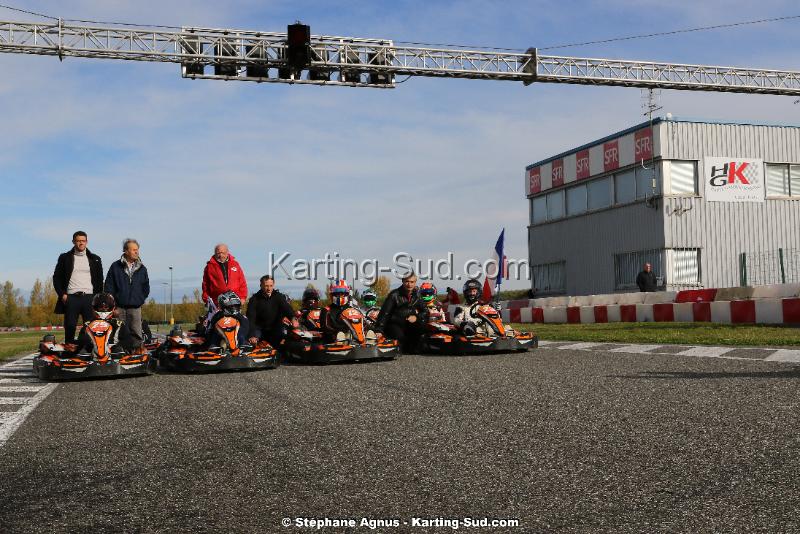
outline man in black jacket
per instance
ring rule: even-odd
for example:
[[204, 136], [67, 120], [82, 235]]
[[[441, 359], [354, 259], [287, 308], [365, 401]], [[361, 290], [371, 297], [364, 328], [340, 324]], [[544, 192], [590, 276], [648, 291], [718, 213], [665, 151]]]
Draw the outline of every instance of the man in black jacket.
[[641, 272], [637, 274], [636, 283], [641, 293], [642, 292], [653, 292], [657, 291], [657, 280], [655, 275], [652, 271], [651, 263], [645, 263]]
[[144, 338], [142, 327], [142, 318], [141, 307], [145, 302], [150, 292], [149, 276], [146, 268], [140, 259], [138, 241], [127, 237], [123, 242], [123, 253], [120, 260], [113, 262], [108, 271], [105, 281], [105, 291], [111, 294], [115, 298], [119, 319], [127, 324], [133, 336], [137, 347], [142, 345]]
[[415, 274], [411, 273], [402, 278], [402, 285], [388, 293], [375, 322], [375, 331], [383, 332], [386, 337], [398, 340], [404, 352], [409, 353], [419, 350], [419, 345], [428, 314], [426, 304], [419, 296], [416, 286], [417, 278]]
[[103, 288], [103, 271], [100, 257], [90, 252], [87, 247], [88, 239], [86, 232], [78, 231], [73, 234], [73, 248], [59, 256], [53, 275], [53, 285], [58, 297], [55, 308], [55, 313], [64, 315], [65, 343], [74, 343], [78, 316], [80, 314], [84, 322], [90, 321], [93, 317], [92, 302], [93, 295], [101, 292]]
[[266, 340], [275, 348], [279, 347], [285, 335], [284, 319], [291, 320], [293, 325], [297, 328], [298, 324], [294, 312], [285, 295], [274, 289], [274, 278], [269, 275], [263, 275], [260, 280], [260, 290], [251, 296], [248, 303], [246, 315], [250, 323], [249, 343], [255, 344], [260, 340]]

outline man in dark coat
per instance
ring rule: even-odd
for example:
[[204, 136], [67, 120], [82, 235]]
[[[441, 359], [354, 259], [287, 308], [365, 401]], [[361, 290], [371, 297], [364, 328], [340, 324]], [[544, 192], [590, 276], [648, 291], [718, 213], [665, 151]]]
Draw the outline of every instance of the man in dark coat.
[[403, 351], [409, 353], [418, 350], [424, 326], [427, 320], [428, 313], [426, 304], [420, 297], [416, 286], [417, 278], [415, 274], [411, 273], [402, 279], [402, 285], [388, 293], [375, 322], [375, 330], [383, 333], [387, 338], [396, 339], [400, 344]]
[[85, 323], [93, 319], [92, 303], [93, 295], [102, 292], [103, 286], [103, 271], [101, 258], [88, 250], [88, 235], [82, 231], [78, 231], [73, 234], [73, 248], [59, 256], [53, 275], [53, 286], [58, 296], [55, 308], [55, 313], [64, 315], [65, 343], [73, 343], [79, 314]]
[[127, 324], [132, 334], [137, 347], [141, 346], [144, 341], [144, 336], [142, 328], [142, 313], [141, 308], [148, 298], [150, 291], [149, 277], [147, 269], [142, 262], [139, 255], [139, 243], [134, 239], [128, 238], [123, 241], [123, 253], [120, 259], [112, 263], [108, 271], [105, 282], [105, 290], [115, 298], [119, 319]]
[[260, 290], [251, 296], [248, 305], [246, 314], [250, 324], [249, 342], [254, 345], [260, 340], [266, 340], [275, 348], [279, 347], [285, 335], [285, 328], [284, 319], [289, 319], [296, 328], [298, 324], [294, 312], [285, 295], [274, 289], [274, 278], [269, 275], [263, 275], [260, 280]]
[[657, 280], [655, 275], [652, 271], [651, 263], [645, 263], [641, 272], [637, 275], [636, 282], [640, 292], [653, 292], [657, 291]]

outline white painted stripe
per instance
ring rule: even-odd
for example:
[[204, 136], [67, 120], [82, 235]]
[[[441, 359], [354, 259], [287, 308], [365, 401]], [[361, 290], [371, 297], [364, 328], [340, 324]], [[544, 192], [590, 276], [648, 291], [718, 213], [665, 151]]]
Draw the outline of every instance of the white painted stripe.
[[659, 348], [664, 345], [656, 345], [633, 344], [611, 349], [608, 352], [632, 353], [639, 354], [649, 354], [653, 350]]
[[560, 343], [556, 341], [542, 340], [540, 340], [539, 343], [540, 346], [544, 346], [551, 345], [555, 343]]
[[28, 404], [33, 397], [0, 397], [0, 404]]
[[800, 362], [800, 350], [778, 349], [771, 355], [764, 360], [768, 361], [793, 362]]
[[11, 392], [37, 392], [43, 389], [47, 385], [33, 386], [12, 386], [0, 385], [0, 393]]
[[583, 342], [567, 345], [557, 347], [558, 349], [575, 350], [585, 350], [598, 347], [603, 345], [602, 343], [590, 342]]
[[26, 368], [25, 369], [13, 370], [5, 369], [0, 371], [0, 377], [12, 377], [21, 376], [32, 375], [32, 369]]
[[676, 355], [684, 356], [707, 357], [718, 357], [736, 349], [732, 347], [721, 347], [699, 346], [677, 353]]
[[4, 445], [21, 425], [27, 417], [59, 384], [48, 384], [43, 387], [39, 388], [39, 392], [17, 411], [12, 413], [12, 417], [3, 421], [0, 425], [0, 448]]

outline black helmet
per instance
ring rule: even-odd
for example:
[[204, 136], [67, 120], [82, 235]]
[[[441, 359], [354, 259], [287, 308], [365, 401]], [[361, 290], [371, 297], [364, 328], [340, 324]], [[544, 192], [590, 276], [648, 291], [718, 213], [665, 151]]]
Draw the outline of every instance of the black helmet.
[[[476, 279], [468, 279], [465, 283], [463, 287], [463, 295], [465, 300], [467, 304], [471, 304], [477, 301], [479, 297], [482, 288], [480, 282]], [[475, 292], [471, 293], [474, 288]]]
[[318, 301], [320, 300], [320, 295], [317, 289], [312, 287], [310, 287], [305, 289], [302, 295], [302, 302], [304, 305], [308, 302], [313, 300]]
[[362, 300], [365, 306], [372, 307], [376, 306], [377, 300], [377, 296], [376, 292], [372, 289], [366, 289], [361, 295]]
[[223, 311], [224, 314], [231, 315], [239, 313], [241, 309], [241, 301], [238, 295], [232, 291], [226, 291], [218, 296], [217, 302], [218, 300], [219, 309]]
[[95, 295], [92, 301], [92, 308], [96, 316], [101, 319], [107, 319], [112, 315], [116, 306], [114, 297], [109, 293], [102, 292]]

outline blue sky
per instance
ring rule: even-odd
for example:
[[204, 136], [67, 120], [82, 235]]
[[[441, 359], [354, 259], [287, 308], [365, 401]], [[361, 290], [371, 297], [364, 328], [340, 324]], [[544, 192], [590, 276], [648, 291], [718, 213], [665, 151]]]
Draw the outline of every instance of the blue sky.
[[[0, 277], [27, 292], [35, 279], [50, 276], [58, 253], [68, 250], [73, 230], [87, 230], [90, 248], [108, 263], [119, 256], [122, 238], [137, 237], [154, 286], [169, 278], [168, 266], [175, 266], [176, 295], [198, 288], [203, 268], [217, 242], [226, 241], [252, 281], [266, 270], [268, 252], [290, 252], [293, 258], [317, 258], [329, 251], [358, 260], [375, 257], [387, 264], [395, 252], [405, 251], [419, 258], [438, 258], [453, 250], [458, 264], [471, 257], [484, 258], [504, 226], [508, 257], [527, 258], [527, 204], [522, 187], [525, 165], [643, 121], [640, 89], [414, 78], [389, 90], [181, 80], [177, 65], [0, 54], [0, 111], [2, 115], [0, 233]], [[609, 0], [595, 2], [361, 1], [332, 4], [320, 1], [84, 1], [14, 1], [13, 6], [66, 18], [279, 31], [297, 19], [311, 25], [312, 33], [524, 49], [620, 36], [799, 14], [796, 1], [671, 2]], [[552, 54], [745, 66], [800, 70], [800, 19], [792, 21], [548, 51]], [[662, 91], [663, 114], [716, 119], [800, 123], [800, 107], [788, 97]], [[0, 9], [0, 20], [36, 20], [31, 16]], [[282, 287], [295, 294], [306, 282], [278, 281]], [[508, 287], [528, 287], [526, 280]]]

